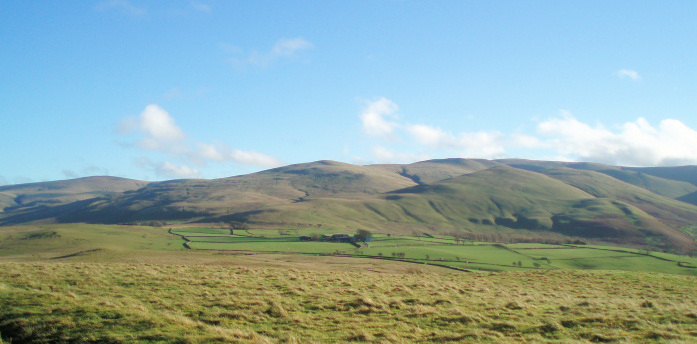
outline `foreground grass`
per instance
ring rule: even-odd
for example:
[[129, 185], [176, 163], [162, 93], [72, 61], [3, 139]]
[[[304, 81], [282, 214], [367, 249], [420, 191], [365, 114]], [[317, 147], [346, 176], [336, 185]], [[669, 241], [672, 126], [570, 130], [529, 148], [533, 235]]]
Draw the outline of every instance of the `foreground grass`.
[[0, 332], [5, 342], [43, 342], [60, 343], [91, 342], [200, 343], [204, 342], [281, 343], [372, 342], [378, 343], [453, 342], [535, 343], [540, 342], [697, 342], [697, 292], [694, 277], [650, 273], [587, 271], [540, 271], [491, 273], [435, 273], [415, 268], [406, 274], [302, 270], [283, 268], [204, 265], [95, 264], [91, 263], [2, 263], [0, 267]]

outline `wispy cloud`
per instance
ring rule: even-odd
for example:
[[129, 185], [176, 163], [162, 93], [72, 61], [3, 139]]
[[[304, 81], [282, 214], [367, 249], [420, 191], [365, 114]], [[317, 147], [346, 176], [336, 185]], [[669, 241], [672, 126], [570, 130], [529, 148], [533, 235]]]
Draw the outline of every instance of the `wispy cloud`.
[[637, 71], [628, 69], [622, 69], [615, 72], [616, 76], [622, 79], [629, 79], [633, 81], [640, 81], [641, 77]]
[[244, 165], [249, 165], [263, 167], [277, 167], [284, 164], [282, 161], [269, 155], [254, 151], [248, 151], [237, 149], [233, 149], [224, 145], [216, 145], [201, 143], [196, 143], [196, 149], [190, 153], [191, 160], [200, 165], [205, 165], [207, 161], [228, 162], [232, 162]]
[[139, 7], [134, 5], [128, 0], [111, 0], [98, 3], [95, 7], [96, 10], [101, 11], [106, 11], [113, 10], [118, 11], [124, 14], [132, 16], [143, 16], [147, 14], [147, 9], [143, 7]]
[[155, 175], [161, 178], [171, 178], [194, 179], [198, 179], [203, 178], [199, 170], [186, 165], [178, 165], [167, 161], [156, 163], [145, 157], [142, 157], [135, 160], [135, 165], [143, 169], [153, 171]]
[[[126, 117], [120, 124], [117, 130], [118, 134], [131, 136], [136, 135], [137, 138], [125, 146], [134, 146], [145, 151], [157, 151], [167, 153], [170, 157], [199, 166], [206, 166], [209, 162], [230, 163], [263, 167], [277, 167], [284, 164], [280, 159], [258, 152], [235, 149], [222, 144], [211, 144], [200, 142], [190, 142], [185, 132], [176, 123], [174, 119], [166, 110], [155, 104], [150, 104], [144, 109], [138, 117]], [[179, 178], [200, 178], [202, 175], [200, 171], [185, 164], [178, 165], [170, 162], [162, 163], [154, 163], [149, 160], [140, 159], [137, 165], [142, 168], [153, 171], [159, 176], [173, 176]]]
[[[244, 56], [231, 58], [230, 60], [233, 65], [239, 68], [250, 66], [265, 68], [274, 63], [280, 60], [297, 58], [301, 51], [308, 50], [315, 46], [303, 38], [298, 37], [290, 39], [282, 39], [276, 42], [274, 46], [268, 51], [264, 52], [260, 52], [253, 50]], [[222, 46], [226, 51], [235, 53], [237, 55], [241, 55], [245, 52], [238, 47], [234, 47], [224, 44]]]
[[201, 2], [190, 0], [189, 3], [193, 9], [200, 12], [211, 13], [212, 11], [211, 7], [207, 4]]

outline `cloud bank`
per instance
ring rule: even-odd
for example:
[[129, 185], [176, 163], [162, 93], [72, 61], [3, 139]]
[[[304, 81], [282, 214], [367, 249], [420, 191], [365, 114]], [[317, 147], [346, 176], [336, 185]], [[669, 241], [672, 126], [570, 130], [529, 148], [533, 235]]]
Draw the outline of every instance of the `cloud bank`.
[[187, 164], [206, 166], [209, 162], [230, 163], [268, 168], [280, 166], [284, 164], [281, 160], [269, 155], [253, 151], [246, 151], [232, 148], [222, 144], [217, 145], [201, 142], [189, 142], [186, 134], [176, 123], [174, 119], [166, 110], [155, 104], [147, 105], [138, 117], [127, 117], [120, 123], [117, 133], [124, 135], [136, 135], [138, 138], [126, 145], [134, 146], [144, 151], [154, 151], [166, 153], [169, 157], [185, 162], [186, 164], [177, 164], [168, 161], [157, 163], [145, 158], [138, 159], [136, 165], [144, 169], [155, 172], [158, 177], [197, 178], [202, 178], [201, 172]]
[[[579, 120], [567, 111], [561, 111], [559, 115], [538, 122], [534, 133], [530, 134], [521, 132], [505, 133], [498, 131], [473, 131], [453, 133], [431, 125], [398, 122], [398, 106], [387, 98], [380, 98], [367, 104], [359, 115], [365, 135], [385, 141], [382, 143], [398, 142], [393, 149], [380, 145], [374, 146], [371, 153], [376, 160], [382, 162], [395, 162], [414, 161], [416, 156], [453, 156], [491, 159], [511, 157], [510, 151], [523, 149], [543, 159], [553, 156], [560, 160], [598, 162], [612, 165], [633, 166], [667, 166], [697, 164], [697, 131], [675, 119], [664, 119], [656, 127], [643, 118], [608, 128], [601, 124], [590, 125]], [[415, 147], [419, 154], [403, 153], [402, 147]]]

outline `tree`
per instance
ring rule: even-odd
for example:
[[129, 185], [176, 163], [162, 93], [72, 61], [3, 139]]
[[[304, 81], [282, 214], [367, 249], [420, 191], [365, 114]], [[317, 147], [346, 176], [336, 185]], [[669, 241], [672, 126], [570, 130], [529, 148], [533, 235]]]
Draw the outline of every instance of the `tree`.
[[537, 262], [534, 262], [533, 264], [535, 268], [539, 268], [540, 266], [541, 265]]
[[360, 240], [361, 241], [367, 241], [367, 239], [372, 238], [372, 232], [368, 230], [364, 229], [358, 229], [356, 235], [355, 234], [356, 239]]

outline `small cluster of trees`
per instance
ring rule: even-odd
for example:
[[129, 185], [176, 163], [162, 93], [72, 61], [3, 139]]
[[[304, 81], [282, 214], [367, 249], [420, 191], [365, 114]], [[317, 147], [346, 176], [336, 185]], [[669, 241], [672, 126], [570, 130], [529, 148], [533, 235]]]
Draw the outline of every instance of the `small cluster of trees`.
[[391, 253], [392, 257], [399, 258], [405, 258], [405, 253], [403, 252], [393, 252]]

